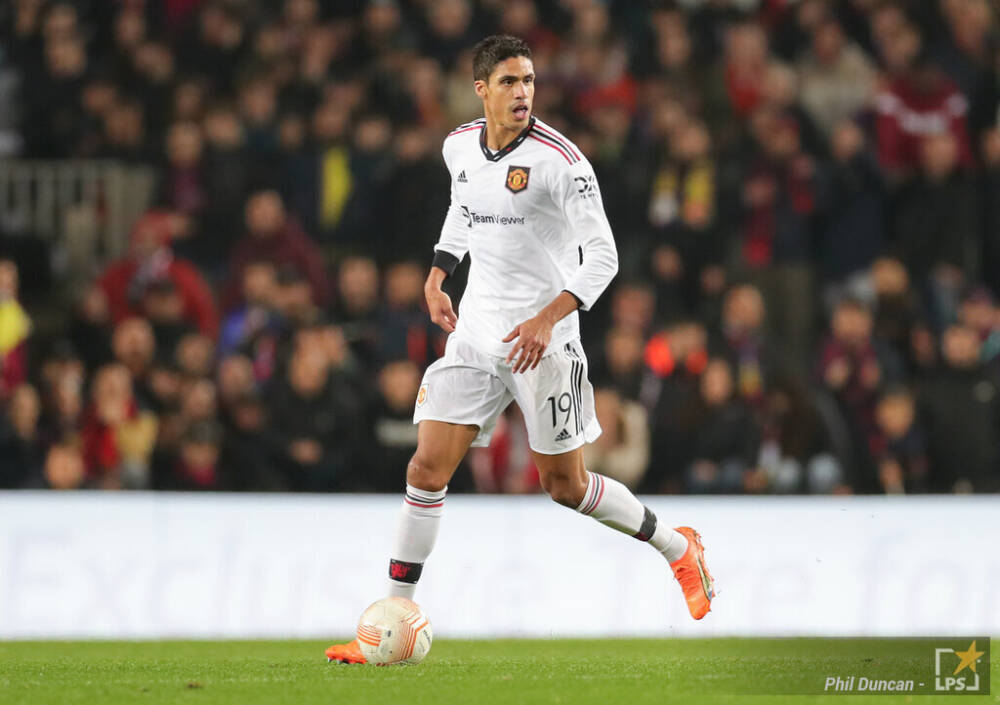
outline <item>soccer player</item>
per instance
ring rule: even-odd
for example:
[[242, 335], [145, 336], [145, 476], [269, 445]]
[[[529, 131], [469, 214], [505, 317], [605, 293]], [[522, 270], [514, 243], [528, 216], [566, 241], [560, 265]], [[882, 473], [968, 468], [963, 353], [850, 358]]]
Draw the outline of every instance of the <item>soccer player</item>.
[[[416, 399], [414, 422], [419, 424], [417, 450], [407, 466], [406, 485], [394, 552], [389, 563], [389, 595], [412, 599], [423, 565], [434, 546], [449, 481], [470, 446], [486, 446], [498, 417], [513, 399], [522, 410], [542, 487], [554, 501], [650, 544], [667, 559], [683, 591], [691, 616], [700, 620], [709, 610], [714, 591], [698, 533], [689, 527], [668, 528], [620, 482], [585, 470], [582, 446], [600, 436], [579, 330], [578, 310], [589, 310], [618, 271], [617, 253], [592, 167], [572, 142], [531, 114], [535, 78], [529, 45], [513, 36], [490, 36], [475, 46], [473, 65], [476, 93], [483, 100], [484, 117], [455, 128], [444, 141], [443, 157], [451, 175], [451, 201], [424, 290], [432, 320], [450, 334], [444, 355], [427, 369]], [[471, 261], [467, 287], [457, 317], [442, 284], [468, 252]], [[357, 641], [330, 647], [326, 653], [331, 662], [364, 663]]]

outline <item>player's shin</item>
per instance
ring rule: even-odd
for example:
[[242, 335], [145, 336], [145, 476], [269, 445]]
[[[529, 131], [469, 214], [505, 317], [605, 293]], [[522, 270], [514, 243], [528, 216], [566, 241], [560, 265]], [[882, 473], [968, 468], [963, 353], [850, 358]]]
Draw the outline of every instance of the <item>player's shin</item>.
[[642, 541], [647, 541], [671, 562], [675, 561], [684, 555], [688, 544], [687, 540], [682, 534], [667, 526], [659, 523], [652, 511], [643, 505], [625, 485], [611, 478], [587, 471], [588, 485], [583, 501], [576, 509], [579, 513], [590, 516], [608, 526]]
[[447, 488], [437, 492], [423, 490], [407, 485], [398, 525], [395, 549], [389, 564], [389, 596], [412, 599], [426, 559], [431, 553], [437, 536]]

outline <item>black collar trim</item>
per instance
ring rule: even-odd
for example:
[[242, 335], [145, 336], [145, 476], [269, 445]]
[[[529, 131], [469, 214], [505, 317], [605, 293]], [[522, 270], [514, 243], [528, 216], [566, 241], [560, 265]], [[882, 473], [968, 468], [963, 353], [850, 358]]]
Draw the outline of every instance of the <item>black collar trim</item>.
[[529, 123], [507, 146], [496, 152], [492, 152], [486, 145], [486, 130], [485, 125], [481, 132], [479, 140], [481, 149], [485, 157], [488, 161], [497, 162], [505, 156], [509, 154], [524, 142], [535, 123], [535, 117], [533, 116], [529, 119]]

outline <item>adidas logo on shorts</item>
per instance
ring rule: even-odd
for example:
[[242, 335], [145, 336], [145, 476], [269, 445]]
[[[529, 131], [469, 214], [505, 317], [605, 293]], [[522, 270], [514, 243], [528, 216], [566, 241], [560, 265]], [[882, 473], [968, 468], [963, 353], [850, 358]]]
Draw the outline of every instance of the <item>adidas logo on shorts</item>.
[[565, 428], [555, 437], [554, 441], [557, 442], [568, 440], [572, 437]]

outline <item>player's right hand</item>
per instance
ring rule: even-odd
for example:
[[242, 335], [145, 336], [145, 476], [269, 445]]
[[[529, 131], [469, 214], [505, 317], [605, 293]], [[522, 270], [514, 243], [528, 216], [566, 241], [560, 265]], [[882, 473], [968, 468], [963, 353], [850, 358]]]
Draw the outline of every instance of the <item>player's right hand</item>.
[[453, 309], [449, 295], [442, 290], [438, 289], [436, 290], [425, 290], [425, 294], [428, 307], [432, 322], [441, 327], [446, 333], [450, 333], [454, 332], [458, 319]]

